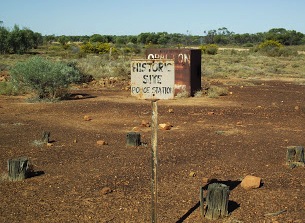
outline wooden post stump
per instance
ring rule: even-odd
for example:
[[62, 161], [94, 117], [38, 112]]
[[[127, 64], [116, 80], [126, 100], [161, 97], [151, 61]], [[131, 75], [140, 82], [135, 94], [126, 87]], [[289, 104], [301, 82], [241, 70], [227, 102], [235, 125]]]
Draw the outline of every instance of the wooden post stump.
[[296, 162], [304, 163], [304, 148], [302, 146], [298, 146], [295, 148], [296, 154]]
[[289, 147], [287, 147], [286, 160], [287, 163], [294, 162], [295, 160], [295, 153], [296, 155], [295, 147], [293, 146]]
[[304, 154], [304, 148], [301, 146], [289, 146], [288, 148], [287, 146], [286, 163], [288, 165], [292, 168], [296, 166], [303, 166], [305, 165]]
[[27, 173], [29, 166], [29, 162], [28, 158], [24, 157], [19, 157], [21, 158], [10, 159], [7, 161], [8, 165], [8, 179], [11, 181], [17, 181], [25, 179], [27, 177]]
[[130, 132], [126, 134], [128, 135], [127, 136], [126, 145], [129, 146], [140, 146], [141, 144], [141, 137], [140, 133], [134, 132]]
[[47, 143], [51, 142], [49, 141], [50, 133], [51, 132], [45, 131], [44, 131], [42, 135], [42, 142]]
[[228, 186], [224, 184], [217, 183], [213, 183], [208, 186], [208, 188], [206, 198], [206, 209], [204, 217], [211, 220], [214, 220], [228, 216], [228, 211], [229, 195], [230, 191]]

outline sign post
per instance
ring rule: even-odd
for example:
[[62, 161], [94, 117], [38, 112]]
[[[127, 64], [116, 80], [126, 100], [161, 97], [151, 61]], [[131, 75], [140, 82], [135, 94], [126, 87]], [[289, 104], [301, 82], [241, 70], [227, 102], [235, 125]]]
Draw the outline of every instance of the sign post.
[[157, 101], [161, 99], [174, 99], [175, 72], [173, 60], [133, 60], [131, 63], [131, 95], [136, 97], [142, 99], [150, 100], [152, 105], [152, 125], [151, 142], [152, 146], [151, 153], [152, 174], [151, 179], [151, 205], [152, 223], [157, 223], [157, 178], [158, 167], [157, 148], [158, 117], [158, 110]]
[[157, 177], [158, 167], [157, 146], [157, 140], [158, 120], [158, 113], [157, 100], [151, 100], [152, 108], [152, 128], [151, 139], [152, 149], [151, 153], [152, 157], [151, 160], [152, 166], [151, 187], [151, 203], [152, 223], [157, 223]]

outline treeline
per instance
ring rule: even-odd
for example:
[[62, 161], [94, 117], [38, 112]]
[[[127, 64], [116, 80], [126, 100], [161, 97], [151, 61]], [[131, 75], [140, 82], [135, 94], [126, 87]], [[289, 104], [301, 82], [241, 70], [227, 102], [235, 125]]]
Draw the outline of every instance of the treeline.
[[287, 30], [283, 28], [275, 28], [271, 29], [267, 32], [252, 34], [247, 33], [243, 34], [235, 34], [234, 32], [230, 32], [227, 28], [224, 27], [217, 30], [211, 30], [206, 32], [204, 37], [205, 43], [210, 44], [217, 44], [224, 45], [228, 44], [245, 45], [249, 45], [249, 46], [263, 42], [269, 40], [273, 40], [287, 46], [290, 45], [298, 45], [305, 44], [305, 36], [303, 33], [292, 30]]
[[37, 48], [38, 46], [43, 44], [43, 37], [40, 33], [34, 32], [31, 30], [27, 28], [20, 29], [19, 26], [15, 25], [11, 30], [2, 26], [0, 22], [0, 54], [12, 53], [21, 54], [28, 52], [30, 49]]
[[[293, 30], [287, 30], [283, 28], [273, 28], [267, 32], [252, 34], [247, 33], [243, 34], [236, 34], [230, 31], [225, 27], [214, 30], [204, 31], [204, 36], [196, 35], [175, 33], [159, 32], [147, 32], [136, 35], [121, 35], [123, 36], [94, 34], [90, 36], [63, 36], [47, 35], [43, 36], [39, 33], [33, 31], [27, 28], [20, 29], [16, 24], [11, 30], [2, 26], [2, 22], [0, 20], [0, 54], [12, 53], [16, 53], [20, 54], [28, 52], [31, 49], [36, 48], [40, 45], [45, 44], [49, 44], [55, 42], [65, 45], [70, 42], [80, 42], [85, 44], [87, 48], [91, 46], [90, 44], [98, 44], [109, 43], [121, 46], [133, 44], [134, 45], [157, 45], [161, 47], [182, 46], [198, 46], [206, 44], [231, 45], [236, 45], [240, 46], [251, 47], [267, 40], [273, 40], [285, 45], [298, 45], [305, 44], [305, 34]], [[100, 47], [104, 47], [104, 45], [99, 45]]]
[[148, 32], [137, 35], [126, 35], [122, 36], [108, 35], [95, 34], [91, 36], [57, 36], [53, 35], [45, 36], [44, 39], [47, 42], [59, 42], [63, 44], [70, 42], [83, 42], [85, 43], [90, 42], [111, 43], [121, 45], [130, 43], [137, 44], [151, 44], [165, 46], [177, 45], [179, 44], [189, 46], [207, 44], [231, 45], [248, 46], [255, 45], [267, 40], [274, 40], [279, 42], [284, 45], [298, 45], [305, 44], [305, 36], [303, 33], [292, 30], [287, 30], [283, 28], [273, 28], [267, 32], [252, 34], [247, 33], [243, 34], [236, 34], [224, 27], [216, 30], [205, 31], [203, 36], [177, 33], [157, 32]]

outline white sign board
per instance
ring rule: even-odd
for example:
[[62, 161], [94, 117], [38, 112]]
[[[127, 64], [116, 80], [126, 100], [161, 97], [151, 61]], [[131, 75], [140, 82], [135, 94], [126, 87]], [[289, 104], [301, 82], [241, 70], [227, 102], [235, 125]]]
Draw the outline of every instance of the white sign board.
[[143, 99], [157, 100], [158, 99], [174, 99], [175, 70], [174, 65], [174, 60], [156, 60], [147, 59], [143, 60], [131, 60], [131, 95]]

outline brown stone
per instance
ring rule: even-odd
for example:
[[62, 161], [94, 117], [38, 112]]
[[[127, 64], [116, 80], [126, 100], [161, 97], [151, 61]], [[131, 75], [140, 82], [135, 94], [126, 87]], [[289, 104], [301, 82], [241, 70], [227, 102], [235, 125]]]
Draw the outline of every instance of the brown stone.
[[82, 95], [77, 95], [73, 98], [78, 99], [83, 99], [85, 97]]
[[196, 175], [196, 173], [192, 171], [189, 173], [190, 178], [191, 177], [195, 177]]
[[162, 130], [170, 130], [172, 127], [173, 126], [169, 123], [161, 123], [163, 124], [159, 124], [159, 128]]
[[109, 187], [105, 187], [101, 190], [101, 194], [104, 195], [108, 194], [113, 192], [111, 188]]
[[83, 117], [84, 121], [90, 121], [91, 119], [91, 117], [87, 115], [86, 115]]
[[134, 132], [139, 132], [140, 131], [139, 127], [133, 127], [132, 130]]
[[150, 125], [149, 121], [145, 120], [142, 120], [141, 125], [141, 126], [146, 127], [150, 127]]
[[99, 145], [108, 145], [108, 143], [106, 141], [102, 140], [98, 140], [97, 143]]
[[206, 177], [203, 177], [202, 180], [203, 184], [206, 184], [210, 182], [210, 179]]
[[242, 180], [241, 185], [241, 187], [247, 190], [250, 189], [252, 189], [259, 188], [261, 184], [261, 178], [259, 177], [248, 175]]

